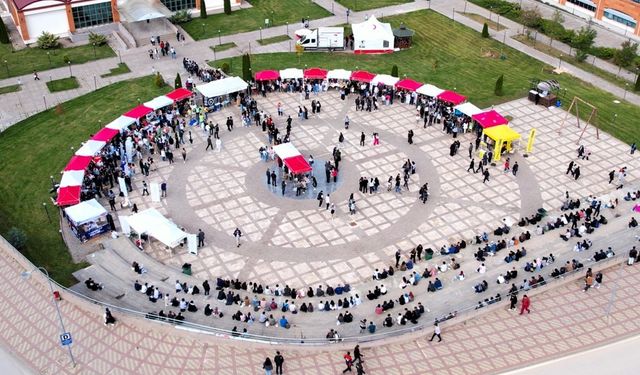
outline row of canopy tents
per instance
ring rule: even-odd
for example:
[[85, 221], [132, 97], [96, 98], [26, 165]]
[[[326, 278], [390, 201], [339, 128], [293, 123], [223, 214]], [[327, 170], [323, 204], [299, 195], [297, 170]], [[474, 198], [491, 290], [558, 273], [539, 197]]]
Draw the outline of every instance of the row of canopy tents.
[[150, 101], [136, 107], [125, 113], [105, 126], [82, 145], [68, 162], [63, 171], [59, 186], [57, 201], [56, 202], [58, 206], [71, 206], [80, 203], [82, 185], [84, 178], [86, 169], [94, 158], [102, 149], [111, 140], [124, 129], [133, 124], [139, 119], [156, 110], [173, 104], [175, 102], [189, 98], [194, 94], [190, 91], [183, 88], [179, 88], [167, 94], [157, 97]]

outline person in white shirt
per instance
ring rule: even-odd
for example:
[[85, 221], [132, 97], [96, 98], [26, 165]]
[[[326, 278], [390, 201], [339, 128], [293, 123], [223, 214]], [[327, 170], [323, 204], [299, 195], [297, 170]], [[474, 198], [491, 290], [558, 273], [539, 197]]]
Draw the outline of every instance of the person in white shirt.
[[448, 269], [448, 265], [443, 260], [443, 263], [438, 267], [440, 272], [446, 272]]
[[147, 292], [148, 288], [148, 286], [146, 282], [145, 284], [141, 286], [140, 292], [144, 294], [145, 293]]
[[386, 295], [387, 293], [388, 292], [386, 287], [382, 284], [381, 283], [380, 291], [381, 295]]
[[505, 279], [503, 275], [504, 274], [500, 274], [497, 279], [497, 283], [500, 284], [504, 284], [506, 280]]
[[480, 267], [477, 268], [477, 272], [482, 274], [486, 272], [486, 267], [484, 263], [482, 263]]

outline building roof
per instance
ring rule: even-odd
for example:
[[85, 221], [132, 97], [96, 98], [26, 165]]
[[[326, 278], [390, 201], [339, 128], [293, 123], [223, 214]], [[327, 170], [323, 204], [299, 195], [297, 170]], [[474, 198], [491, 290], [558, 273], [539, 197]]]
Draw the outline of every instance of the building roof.
[[412, 37], [415, 33], [415, 31], [408, 28], [402, 23], [399, 28], [393, 29], [393, 33], [395, 37]]

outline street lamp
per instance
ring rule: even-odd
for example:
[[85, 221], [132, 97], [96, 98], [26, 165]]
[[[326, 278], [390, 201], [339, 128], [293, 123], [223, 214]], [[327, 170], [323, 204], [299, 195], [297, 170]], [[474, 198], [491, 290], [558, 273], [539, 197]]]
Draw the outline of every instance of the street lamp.
[[[52, 301], [56, 310], [59, 321], [62, 335], [63, 334], [67, 333], [65, 329], [60, 309], [59, 308], [57, 300], [55, 296], [52, 282], [48, 272], [44, 267], [36, 267], [30, 271], [25, 271], [21, 273], [21, 277], [25, 280], [29, 279], [31, 275], [36, 269], [39, 270], [45, 274], [48, 282], [51, 295]], [[68, 349], [70, 359], [74, 368], [76, 365], [76, 363], [72, 353], [71, 345], [66, 345]]]
[[51, 60], [50, 53], [51, 52], [47, 51], [47, 55], [50, 67], [51, 67]]
[[221, 35], [221, 31], [219, 28], [218, 30], [219, 44], [223, 44], [221, 42], [221, 37], [220, 33]]
[[286, 34], [288, 35], [289, 34], [288, 27], [288, 20], [286, 23]]
[[44, 201], [42, 204], [44, 209], [46, 213], [46, 214], [49, 224], [51, 224], [51, 220], [48, 210], [47, 205]]
[[559, 60], [559, 64], [558, 68], [562, 67], [561, 66], [562, 60], [563, 55], [561, 54], [560, 53]]
[[202, 33], [204, 37], [205, 28], [205, 24], [203, 23], [201, 24], [202, 28]]
[[7, 76], [8, 78], [10, 73], [9, 72], [8, 62], [5, 58], [4, 62], [7, 74]]
[[627, 83], [625, 83], [625, 87], [624, 91], [623, 100], [626, 100], [626, 96], [628, 89], [629, 84]]
[[96, 58], [96, 46], [95, 41], [93, 44], [92, 42], [93, 52], [94, 54], [94, 58]]
[[259, 28], [260, 36], [260, 40], [262, 43], [262, 27]]
[[55, 184], [56, 186], [55, 181], [53, 175], [51, 175], [50, 178], [52, 186], [52, 189], [55, 189]]
[[72, 76], [71, 61], [68, 61], [68, 64], [70, 76], [71, 78]]

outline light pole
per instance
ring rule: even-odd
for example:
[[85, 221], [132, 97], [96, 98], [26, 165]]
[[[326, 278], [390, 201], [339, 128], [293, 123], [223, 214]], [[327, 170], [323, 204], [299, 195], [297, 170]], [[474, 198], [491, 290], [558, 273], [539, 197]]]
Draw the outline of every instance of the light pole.
[[95, 41], [93, 44], [92, 42], [93, 52], [94, 54], [94, 58], [96, 58], [96, 46]]
[[118, 51], [119, 63], [122, 64], [121, 53], [119, 48]]
[[201, 25], [202, 29], [202, 33], [204, 37], [205, 28], [205, 24], [203, 23]]
[[262, 43], [262, 27], [259, 28], [260, 36], [260, 40]]
[[563, 55], [561, 54], [560, 53], [559, 60], [559, 64], [558, 68], [562, 67], [561, 66], [562, 60]]
[[71, 61], [68, 61], [68, 64], [70, 76], [71, 78], [72, 76]]
[[56, 186], [55, 181], [53, 175], [51, 175], [50, 178], [52, 186], [52, 189], [55, 189]]
[[221, 31], [219, 28], [218, 30], [219, 44], [223, 44], [221, 42]]
[[629, 84], [627, 83], [625, 83], [625, 87], [624, 91], [623, 100], [626, 100], [626, 96], [628, 89]]
[[47, 55], [50, 67], [51, 67], [51, 60], [50, 53], [51, 52], [47, 51]]
[[[25, 271], [21, 273], [21, 277], [26, 280], [30, 277], [33, 272], [37, 269], [44, 273], [46, 276], [51, 294], [52, 301], [56, 310], [59, 321], [62, 335], [63, 334], [67, 333], [65, 329], [61, 313], [56, 299], [54, 293], [53, 285], [51, 279], [47, 270], [43, 267], [36, 267], [30, 271]], [[76, 365], [76, 363], [72, 353], [71, 345], [66, 345], [68, 349], [70, 359], [74, 368]]]
[[288, 20], [286, 23], [286, 34], [288, 35], [289, 34], [288, 27]]
[[7, 76], [8, 78], [10, 74], [9, 71], [8, 62], [5, 58], [4, 62], [7, 74]]
[[44, 209], [46, 213], [46, 214], [49, 224], [51, 224], [51, 220], [48, 210], [47, 205], [44, 201], [42, 204]]

